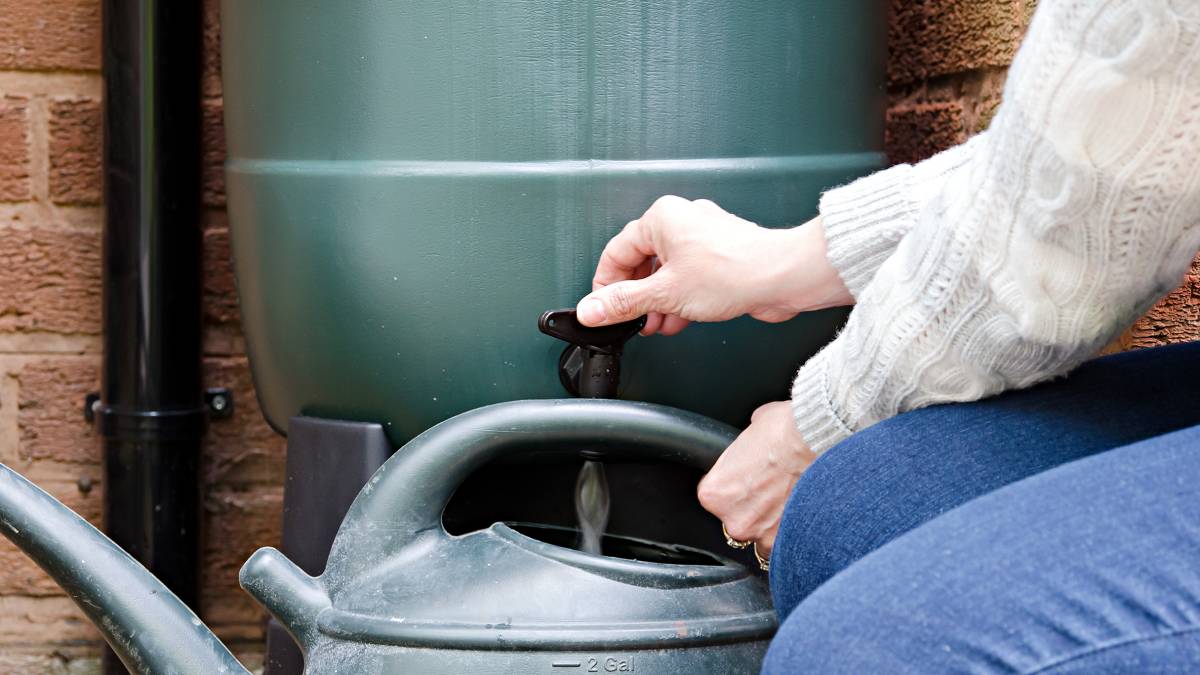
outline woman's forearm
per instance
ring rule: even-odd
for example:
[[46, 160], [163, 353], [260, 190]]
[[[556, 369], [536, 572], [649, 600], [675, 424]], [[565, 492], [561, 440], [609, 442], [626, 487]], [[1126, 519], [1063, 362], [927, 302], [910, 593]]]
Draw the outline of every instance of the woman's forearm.
[[754, 289], [762, 294], [762, 304], [777, 308], [781, 316], [791, 317], [801, 312], [853, 304], [854, 299], [828, 256], [823, 219], [818, 217], [801, 226], [783, 230], [764, 230], [760, 264], [768, 275]]

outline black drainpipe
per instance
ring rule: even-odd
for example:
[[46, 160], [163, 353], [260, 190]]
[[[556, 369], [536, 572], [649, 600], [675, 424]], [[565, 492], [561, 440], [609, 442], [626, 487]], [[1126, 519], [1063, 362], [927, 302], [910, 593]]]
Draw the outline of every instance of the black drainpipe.
[[[105, 519], [108, 536], [135, 557], [187, 604], [196, 608], [199, 562], [199, 449], [208, 418], [201, 378], [200, 84], [201, 74], [201, 2], [172, 0], [102, 0], [105, 133], [104, 137], [103, 348], [102, 392], [91, 408], [105, 451]], [[125, 672], [110, 651], [105, 662], [105, 672]]]

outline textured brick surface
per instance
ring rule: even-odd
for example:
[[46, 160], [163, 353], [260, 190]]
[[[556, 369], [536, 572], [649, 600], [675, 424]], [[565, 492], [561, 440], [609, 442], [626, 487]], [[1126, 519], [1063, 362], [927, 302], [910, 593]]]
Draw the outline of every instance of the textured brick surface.
[[99, 366], [97, 358], [90, 356], [62, 356], [33, 361], [24, 366], [17, 374], [19, 384], [18, 425], [20, 433], [19, 456], [26, 461], [51, 460], [57, 462], [96, 465], [101, 459], [99, 439], [82, 417], [82, 403], [87, 393], [98, 390], [99, 378]]
[[204, 0], [203, 9], [203, 38], [204, 42], [203, 69], [203, 93], [205, 97], [220, 97], [222, 93], [220, 47], [220, 0]]
[[206, 354], [217, 356], [239, 356], [245, 354], [245, 341], [241, 333], [240, 316], [238, 309], [229, 238], [228, 218], [224, 209], [206, 209], [202, 223], [205, 234], [204, 243], [204, 313], [205, 320], [204, 349]]
[[1200, 257], [1193, 261], [1191, 270], [1180, 287], [1157, 303], [1152, 309], [1121, 336], [1119, 346], [1124, 349], [1150, 347], [1189, 341], [1200, 340]]
[[962, 104], [958, 102], [926, 103], [892, 109], [887, 112], [885, 131], [885, 150], [891, 163], [907, 163], [919, 161], [966, 140]]
[[79, 99], [70, 98], [51, 101], [49, 128], [50, 193], [53, 200], [59, 203], [78, 203], [93, 204], [101, 201], [102, 172], [102, 107], [100, 101], [85, 98]]
[[[96, 82], [99, 63], [99, 0], [0, 0], [0, 70], [48, 71], [8, 74], [0, 100], [0, 201], [31, 202], [8, 210], [0, 230], [0, 339], [26, 333], [16, 344], [30, 354], [7, 354], [0, 373], [0, 450], [9, 464], [95, 524], [100, 524], [103, 489], [98, 441], [82, 418], [82, 397], [97, 387], [98, 355], [86, 352], [100, 328], [100, 240], [95, 209], [57, 209], [46, 203], [95, 204], [99, 201], [101, 124]], [[100, 636], [64, 592], [7, 540], [0, 540], [0, 673], [96, 673]], [[83, 345], [73, 354], [52, 355], [74, 344]], [[62, 71], [87, 71], [91, 74], [73, 75]]]
[[237, 324], [240, 320], [230, 246], [230, 234], [227, 227], [206, 229], [204, 236], [204, 314], [206, 322], [213, 324]]
[[943, 75], [964, 72], [988, 66], [1008, 66], [1019, 44], [1028, 16], [1026, 4], [1023, 0], [892, 0], [892, 20], [889, 32], [889, 79], [895, 84], [904, 84]]
[[204, 443], [203, 479], [206, 486], [205, 501], [206, 531], [205, 535], [202, 604], [204, 618], [223, 639], [250, 645], [261, 645], [264, 613], [237, 585], [237, 574], [242, 564], [257, 548], [267, 545], [279, 546], [282, 517], [282, 482], [285, 440], [266, 425], [256, 401], [247, 359], [243, 356], [224, 358], [206, 358], [204, 364], [206, 385], [229, 387], [236, 403], [233, 418], [213, 422]]
[[0, 201], [18, 201], [28, 199], [31, 195], [31, 141], [30, 118], [27, 98], [15, 96], [0, 96]]
[[203, 203], [209, 206], [225, 206], [225, 191], [223, 167], [226, 153], [223, 120], [223, 109], [220, 101], [205, 101], [203, 108], [203, 162], [202, 169]]
[[282, 485], [285, 440], [268, 427], [257, 404], [247, 359], [243, 356], [231, 357], [209, 357], [204, 360], [204, 378], [208, 387], [222, 386], [232, 390], [235, 402], [233, 418], [214, 421], [204, 442], [204, 480], [207, 485], [233, 485], [241, 487], [252, 485]]
[[5, 645], [28, 646], [31, 642], [45, 645], [46, 654], [52, 654], [59, 645], [75, 646], [82, 642], [90, 642], [98, 647], [100, 639], [98, 632], [66, 595], [41, 597], [10, 595], [0, 597], [0, 649]]
[[916, 162], [958, 143], [987, 128], [1001, 100], [1007, 66], [1016, 50], [1032, 12], [1031, 0], [980, 0], [974, 3], [957, 0], [894, 0], [889, 39], [890, 108], [887, 115], [885, 147], [891, 162]]
[[0, 332], [48, 331], [66, 333], [98, 333], [100, 318], [100, 235], [97, 231], [50, 228], [16, 228], [0, 227], [0, 303]]
[[282, 487], [247, 489], [217, 487], [207, 492], [205, 499], [206, 529], [204, 551], [203, 587], [201, 601], [203, 618], [223, 640], [259, 644], [263, 636], [265, 613], [237, 584], [237, 574], [245, 560], [258, 548], [265, 545], [278, 546], [280, 541]]
[[0, 652], [0, 673], [30, 675], [95, 675], [100, 673], [101, 664], [97, 657], [80, 657], [72, 658], [60, 651], [49, 655], [40, 654], [16, 653], [7, 654]]
[[98, 70], [100, 66], [100, 0], [4, 0], [0, 5], [0, 69], [43, 70]]

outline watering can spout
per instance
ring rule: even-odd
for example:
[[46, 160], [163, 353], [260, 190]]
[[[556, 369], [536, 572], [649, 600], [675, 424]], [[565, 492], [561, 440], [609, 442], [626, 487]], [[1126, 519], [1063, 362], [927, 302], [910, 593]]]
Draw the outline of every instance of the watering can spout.
[[132, 673], [248, 673], [239, 662], [191, 610], [145, 568], [85, 520], [8, 467], [0, 464], [0, 531], [26, 553], [62, 587], [96, 626], [122, 662]]
[[239, 577], [240, 585], [275, 617], [291, 634], [305, 651], [311, 645], [317, 630], [317, 615], [331, 604], [328, 596], [320, 581], [310, 576], [274, 548], [264, 547], [255, 552], [242, 567]]

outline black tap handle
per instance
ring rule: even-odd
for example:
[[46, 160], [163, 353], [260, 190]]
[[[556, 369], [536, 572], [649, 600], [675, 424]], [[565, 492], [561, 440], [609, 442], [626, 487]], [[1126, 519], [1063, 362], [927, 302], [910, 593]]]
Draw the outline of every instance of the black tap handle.
[[575, 309], [548, 310], [542, 314], [538, 323], [539, 330], [546, 334], [569, 343], [601, 354], [620, 355], [625, 343], [639, 332], [646, 325], [646, 316], [634, 320], [602, 327], [588, 327], [579, 322]]
[[560, 381], [566, 390], [574, 395], [589, 398], [616, 398], [618, 390], [620, 375], [620, 359], [625, 343], [640, 331], [647, 321], [645, 316], [632, 321], [601, 327], [586, 327], [579, 322], [574, 309], [563, 309], [544, 312], [538, 321], [539, 331], [568, 343], [560, 357], [558, 367]]

